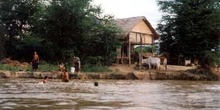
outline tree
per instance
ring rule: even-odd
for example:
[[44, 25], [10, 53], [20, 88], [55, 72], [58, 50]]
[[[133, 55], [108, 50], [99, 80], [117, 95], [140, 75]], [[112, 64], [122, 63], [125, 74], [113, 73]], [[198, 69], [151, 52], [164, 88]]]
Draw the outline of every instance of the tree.
[[164, 14], [162, 18], [161, 22], [158, 26], [158, 30], [160, 34], [161, 38], [161, 49], [160, 51], [164, 52], [168, 52], [172, 54], [172, 56], [175, 56], [182, 55], [185, 57], [191, 58], [195, 56], [201, 58], [201, 52], [208, 51], [217, 47], [218, 47], [220, 38], [220, 33], [219, 35], [220, 29], [220, 0], [158, 0], [158, 5], [160, 6], [160, 10], [165, 13]]
[[23, 31], [26, 31], [30, 28], [26, 26], [31, 26], [31, 24], [30, 22], [35, 13], [38, 11], [39, 4], [41, 3], [40, 0], [0, 0], [0, 18], [1, 34], [0, 36], [3, 40], [5, 44], [6, 45], [3, 45], [6, 51], [7, 56], [14, 57], [18, 57], [21, 52], [22, 48], [20, 44], [21, 41], [26, 33]]
[[[0, 0], [0, 13], [1, 29], [3, 28], [7, 33], [5, 34], [8, 39], [5, 47], [7, 51], [7, 56], [18, 56], [16, 57], [25, 56], [22, 58], [29, 58], [26, 56], [32, 56], [33, 50], [37, 50], [40, 55], [42, 54], [41, 59], [54, 63], [62, 60], [71, 62], [73, 55], [79, 56], [82, 60], [82, 63], [100, 64], [105, 65], [110, 65], [113, 61], [115, 55], [116, 57], [116, 49], [119, 43], [119, 42], [115, 37], [120, 30], [113, 24], [113, 17], [108, 15], [102, 15], [101, 11], [101, 7], [91, 5], [91, 0]], [[96, 59], [94, 63], [94, 59]]]
[[[82, 63], [96, 63], [94, 64], [100, 63], [106, 65], [108, 65], [112, 63], [115, 53], [116, 48], [119, 43], [115, 37], [118, 31], [117, 27], [112, 24], [113, 17], [106, 15], [101, 17], [101, 8], [90, 4], [91, 0], [51, 0], [44, 10], [36, 18], [41, 18], [36, 20], [33, 28], [33, 32], [38, 36], [39, 36], [46, 41], [46, 43], [50, 42], [52, 48], [51, 48], [55, 56], [47, 58], [50, 60], [60, 60], [71, 61], [73, 54], [80, 57], [82, 59]], [[90, 59], [94, 59], [94, 57], [97, 59], [96, 62], [90, 61]]]
[[6, 53], [5, 50], [4, 46], [5, 48], [5, 39], [4, 35], [5, 31], [4, 32], [4, 27], [1, 23], [0, 26], [0, 59], [5, 57]]

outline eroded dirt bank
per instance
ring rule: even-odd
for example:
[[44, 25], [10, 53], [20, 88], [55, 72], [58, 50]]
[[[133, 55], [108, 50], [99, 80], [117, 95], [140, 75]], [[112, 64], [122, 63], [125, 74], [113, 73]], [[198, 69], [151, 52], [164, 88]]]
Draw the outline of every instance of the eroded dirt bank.
[[[84, 73], [82, 72], [77, 75], [78, 74], [70, 74], [70, 79], [112, 79], [134, 80], [196, 80], [194, 81], [201, 80], [213, 80], [213, 77], [208, 76], [203, 74], [197, 74], [193, 73], [190, 71], [167, 71], [159, 70], [161, 71], [155, 70], [148, 71], [142, 70], [143, 71], [136, 70], [131, 72], [125, 73], [123, 73], [119, 71], [110, 72], [102, 73]], [[52, 72], [36, 72], [32, 73], [32, 72], [21, 71], [17, 72], [5, 71], [0, 71], [0, 78], [44, 78], [44, 76], [48, 76], [49, 78], [54, 79], [60, 78], [60, 72], [56, 71]], [[219, 78], [218, 79], [219, 81]]]
[[[112, 70], [112, 72], [108, 72], [96, 73], [93, 72], [89, 73], [81, 72], [78, 74], [70, 74], [72, 80], [73, 79], [75, 78], [80, 79], [116, 79], [141, 80], [219, 80], [220, 78], [220, 72], [218, 71], [215, 77], [210, 75], [204, 74], [205, 71], [200, 70], [195, 67], [180, 66], [172, 65], [168, 65], [168, 69], [167, 70], [161, 69], [163, 68], [162, 66], [160, 70], [150, 70], [146, 69], [142, 70], [136, 70], [134, 65], [125, 65], [115, 64], [113, 65], [108, 68]], [[12, 71], [6, 71], [0, 70], [0, 78], [44, 78], [44, 76], [47, 76], [52, 79], [56, 79], [61, 77], [61, 73], [59, 71], [41, 72], [21, 71], [14, 72]]]

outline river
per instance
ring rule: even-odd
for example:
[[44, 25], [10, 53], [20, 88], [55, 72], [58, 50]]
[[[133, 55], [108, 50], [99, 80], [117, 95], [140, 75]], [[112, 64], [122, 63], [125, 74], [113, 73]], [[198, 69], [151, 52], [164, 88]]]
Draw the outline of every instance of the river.
[[[62, 82], [57, 79], [49, 79], [49, 82], [46, 84], [36, 83], [42, 80], [40, 79], [0, 79], [0, 109], [7, 110], [7, 109], [20, 110], [86, 110], [220, 110], [220, 81], [186, 81], [156, 80], [72, 80], [67, 83]], [[94, 81], [96, 81], [100, 84], [98, 86], [94, 86]]]

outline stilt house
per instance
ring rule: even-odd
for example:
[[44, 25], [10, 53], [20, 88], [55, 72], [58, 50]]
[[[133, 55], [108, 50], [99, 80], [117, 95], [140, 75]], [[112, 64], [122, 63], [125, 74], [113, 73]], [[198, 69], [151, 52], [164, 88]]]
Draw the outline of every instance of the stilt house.
[[[132, 57], [130, 56], [134, 53], [134, 49], [135, 45], [140, 45], [142, 49], [143, 44], [144, 45], [154, 45], [154, 41], [159, 39], [159, 37], [155, 30], [144, 16], [140, 16], [138, 17], [134, 17], [122, 19], [116, 19], [116, 23], [122, 30], [122, 34], [118, 36], [119, 40], [123, 43], [122, 44], [121, 48], [118, 48], [117, 51], [118, 55], [117, 56], [117, 61], [120, 61], [118, 62], [125, 60], [127, 64], [131, 65]], [[141, 54], [142, 56], [142, 51]]]

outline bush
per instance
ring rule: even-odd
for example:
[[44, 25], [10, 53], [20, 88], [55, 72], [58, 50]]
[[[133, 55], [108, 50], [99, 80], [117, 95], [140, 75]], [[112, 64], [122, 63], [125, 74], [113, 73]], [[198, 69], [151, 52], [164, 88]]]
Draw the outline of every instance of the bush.
[[209, 52], [211, 51], [206, 51], [201, 54], [203, 54], [201, 60], [200, 64], [201, 64], [202, 67], [206, 68], [213, 67], [217, 67], [215, 66], [219, 67], [220, 65], [220, 57], [219, 59], [220, 55], [220, 52], [219, 51], [215, 51]]

